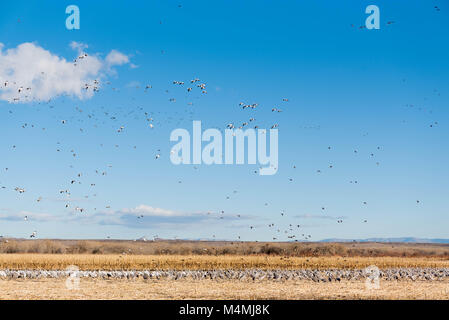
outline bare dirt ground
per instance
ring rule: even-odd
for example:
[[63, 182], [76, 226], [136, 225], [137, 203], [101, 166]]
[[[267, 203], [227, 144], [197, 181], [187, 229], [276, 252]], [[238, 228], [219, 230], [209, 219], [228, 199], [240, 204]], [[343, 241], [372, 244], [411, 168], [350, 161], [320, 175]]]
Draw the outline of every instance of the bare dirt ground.
[[449, 281], [380, 281], [380, 289], [367, 289], [364, 281], [343, 281], [339, 283], [317, 283], [310, 281], [285, 281], [281, 282], [271, 281], [248, 281], [182, 280], [113, 280], [81, 279], [77, 289], [68, 289], [65, 279], [47, 279], [31, 280], [0, 280], [0, 299], [130, 299], [134, 300], [139, 299], [449, 299]]

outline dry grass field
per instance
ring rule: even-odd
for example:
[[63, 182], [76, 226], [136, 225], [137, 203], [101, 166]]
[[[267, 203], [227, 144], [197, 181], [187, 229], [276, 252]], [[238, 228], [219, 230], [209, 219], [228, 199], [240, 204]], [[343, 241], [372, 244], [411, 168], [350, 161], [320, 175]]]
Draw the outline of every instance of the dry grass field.
[[[381, 269], [404, 267], [416, 267], [449, 268], [449, 245], [388, 243], [284, 243], [185, 241], [167, 241], [31, 240], [3, 239], [0, 243], [0, 270], [63, 270], [70, 265], [75, 265], [81, 270], [210, 270], [281, 269], [285, 270], [302, 269], [361, 269], [374, 264]], [[381, 280], [380, 289], [368, 290], [362, 280], [344, 280], [340, 282], [315, 282], [308, 280], [284, 280], [280, 281], [262, 280], [197, 280], [191, 279], [171, 280], [166, 278], [156, 279], [103, 279], [81, 278], [78, 290], [70, 290], [66, 287], [64, 278], [19, 279], [3, 278], [0, 282], [0, 299], [449, 299], [449, 280], [423, 281], [392, 281]]]
[[445, 258], [417, 257], [335, 257], [291, 257], [260, 255], [251, 255], [247, 256], [235, 255], [210, 256], [204, 255], [115, 255], [69, 254], [0, 254], [0, 269], [21, 270], [63, 270], [70, 265], [75, 265], [81, 270], [192, 270], [247, 269], [361, 269], [374, 264], [381, 269], [399, 267], [449, 267], [449, 259]]
[[437, 282], [387, 281], [381, 281], [379, 289], [367, 290], [363, 281], [347, 281], [339, 283], [316, 283], [309, 281], [288, 281], [282, 282], [264, 281], [256, 282], [201, 280], [202, 281], [184, 280], [173, 281], [169, 280], [105, 280], [81, 279], [78, 289], [68, 290], [63, 279], [42, 279], [40, 280], [0, 280], [0, 299], [129, 299], [133, 300], [142, 299], [277, 299], [449, 299], [449, 282], [445, 281]]
[[82, 270], [141, 270], [145, 269], [158, 270], [194, 270], [259, 268], [264, 269], [327, 269], [331, 268], [354, 269], [375, 265], [381, 268], [408, 267], [449, 267], [449, 245], [389, 243], [291, 243], [235, 242], [205, 241], [128, 241], [106, 240], [26, 240], [8, 239], [0, 242], [0, 269], [44, 269], [49, 270], [64, 269], [69, 265], [76, 265]]
[[2, 239], [0, 243], [0, 253], [39, 253], [62, 254], [126, 254], [149, 255], [255, 255], [311, 257], [333, 256], [356, 257], [432, 257], [449, 258], [449, 244], [385, 243], [361, 242], [337, 243], [302, 242], [243, 242], [221, 241], [195, 241], [173, 240], [143, 241], [115, 240], [51, 240], [45, 239], [39, 240], [31, 239]]

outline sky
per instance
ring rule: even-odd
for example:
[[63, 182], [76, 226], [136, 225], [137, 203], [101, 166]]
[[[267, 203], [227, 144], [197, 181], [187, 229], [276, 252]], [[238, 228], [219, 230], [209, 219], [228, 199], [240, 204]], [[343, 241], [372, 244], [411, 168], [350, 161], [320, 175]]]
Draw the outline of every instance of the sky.
[[[1, 2], [0, 7], [0, 129], [3, 137], [0, 141], [0, 236], [28, 238], [35, 230], [38, 238], [136, 239], [142, 237], [279, 241], [392, 237], [449, 238], [447, 199], [449, 187], [449, 129], [449, 2], [441, 0], [423, 1], [144, 1], [123, 2], [99, 1], [51, 1]], [[258, 165], [174, 165], [170, 160], [170, 132], [181, 127], [191, 132], [193, 120], [201, 121], [203, 129], [216, 128], [223, 131], [230, 122], [237, 127], [246, 122], [267, 129], [278, 124], [279, 160], [276, 175], [258, 175]], [[375, 4], [380, 10], [380, 29], [359, 28], [365, 25], [367, 6]], [[80, 11], [80, 29], [66, 29], [66, 6], [77, 5]], [[195, 85], [205, 83], [207, 94]], [[258, 107], [242, 109], [241, 102]]]

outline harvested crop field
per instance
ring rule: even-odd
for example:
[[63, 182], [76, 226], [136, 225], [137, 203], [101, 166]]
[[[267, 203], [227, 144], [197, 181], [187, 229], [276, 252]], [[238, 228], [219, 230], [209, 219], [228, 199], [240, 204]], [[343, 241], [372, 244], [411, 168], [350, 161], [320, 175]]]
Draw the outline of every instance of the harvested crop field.
[[81, 279], [78, 289], [67, 289], [65, 279], [41, 279], [37, 280], [0, 280], [0, 299], [144, 299], [449, 299], [449, 281], [429, 282], [397, 281], [381, 281], [379, 289], [366, 289], [364, 281], [352, 281], [321, 283], [317, 283], [309, 281], [287, 281], [283, 282], [263, 281], [252, 282], [203, 280], [199, 281], [185, 280], [178, 281], [166, 280], [111, 280]]
[[[151, 242], [114, 241], [83, 241], [47, 240], [41, 241], [17, 240], [0, 243], [0, 254], [0, 299], [449, 299], [449, 256], [448, 245], [372, 244], [354, 244], [274, 243], [182, 242], [171, 241]], [[375, 265], [379, 270], [380, 289], [367, 289], [365, 282], [369, 276], [364, 269]], [[73, 267], [79, 284], [75, 288], [66, 286], [66, 281], [73, 281]]]
[[291, 257], [260, 255], [243, 256], [237, 255], [210, 256], [206, 255], [106, 255], [78, 254], [0, 254], [0, 269], [33, 270], [62, 270], [71, 265], [75, 265], [81, 270], [187, 270], [246, 269], [251, 268], [266, 269], [359, 269], [374, 265], [381, 269], [402, 267], [409, 268], [449, 268], [449, 258], [433, 258], [423, 257], [417, 258], [403, 257]]

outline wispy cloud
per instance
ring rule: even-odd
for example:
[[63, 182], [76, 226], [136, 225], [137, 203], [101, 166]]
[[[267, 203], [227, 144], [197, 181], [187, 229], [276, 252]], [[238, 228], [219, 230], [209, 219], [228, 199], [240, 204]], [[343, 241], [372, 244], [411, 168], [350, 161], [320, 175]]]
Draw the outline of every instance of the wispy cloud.
[[86, 44], [74, 41], [73, 40], [70, 44], [70, 46], [73, 50], [77, 50], [80, 54], [81, 53], [86, 49], [88, 48], [88, 45]]
[[90, 224], [105, 225], [117, 225], [132, 228], [181, 228], [201, 224], [207, 226], [214, 224], [220, 224], [224, 226], [229, 224], [242, 223], [246, 220], [250, 220], [255, 218], [251, 216], [238, 214], [224, 214], [216, 212], [186, 212], [167, 209], [142, 204], [132, 208], [124, 208], [116, 210], [95, 211], [97, 212], [88, 211], [80, 212], [76, 210], [72, 210], [65, 215], [24, 211], [16, 212], [6, 209], [0, 212], [0, 220], [9, 221], [24, 221], [26, 216], [28, 221], [47, 222], [54, 221], [68, 223], [78, 223], [86, 225]]
[[110, 66], [121, 65], [129, 63], [129, 57], [122, 53], [116, 50], [112, 50], [106, 57], [105, 61], [109, 67]]
[[344, 219], [347, 217], [343, 216], [337, 216], [337, 217], [325, 215], [313, 214], [303, 214], [294, 216], [295, 218], [312, 219], [318, 219], [335, 220]]
[[19, 211], [21, 212], [7, 213], [0, 213], [0, 220], [11, 221], [24, 221], [25, 219], [30, 221], [45, 222], [55, 221], [60, 220], [60, 217], [58, 216], [47, 213], [42, 213], [26, 211]]
[[84, 220], [89, 219], [92, 223], [95, 219], [96, 223], [104, 225], [120, 225], [137, 228], [179, 226], [183, 225], [207, 223], [226, 223], [234, 221], [246, 219], [248, 217], [235, 214], [223, 214], [211, 212], [190, 212], [176, 211], [142, 204], [132, 208], [125, 208], [118, 210], [113, 210], [98, 212], [90, 216], [86, 215], [84, 216]]
[[122, 212], [128, 214], [132, 214], [137, 216], [141, 215], [148, 216], [170, 217], [177, 216], [187, 216], [191, 214], [187, 214], [170, 210], [159, 208], [157, 208], [142, 204], [136, 207], [131, 209], [127, 208], [122, 209]]

